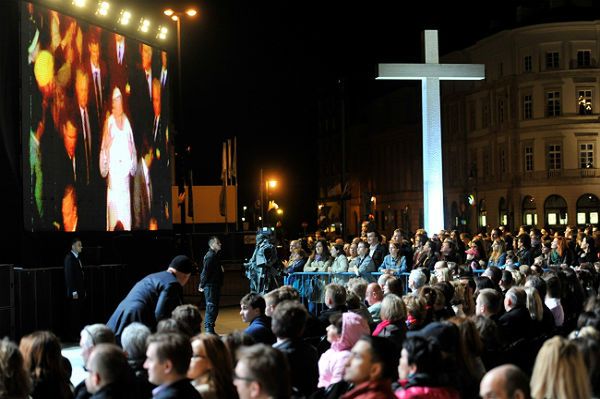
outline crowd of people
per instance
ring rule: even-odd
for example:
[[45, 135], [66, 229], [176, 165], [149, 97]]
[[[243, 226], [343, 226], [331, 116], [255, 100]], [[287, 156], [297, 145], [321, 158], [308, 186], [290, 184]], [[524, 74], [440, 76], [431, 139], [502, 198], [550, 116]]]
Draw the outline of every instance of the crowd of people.
[[[107, 324], [86, 325], [80, 332], [81, 353], [88, 375], [76, 388], [69, 384], [70, 364], [61, 356], [59, 339], [50, 331], [38, 331], [22, 337], [19, 346], [6, 339], [0, 342], [0, 397], [21, 398], [315, 398], [600, 398], [600, 299], [598, 295], [600, 264], [595, 248], [599, 233], [592, 227], [562, 233], [524, 228], [514, 236], [501, 228], [475, 236], [443, 231], [430, 235], [421, 229], [410, 238], [397, 229], [389, 240], [365, 223], [360, 237], [348, 243], [322, 236], [290, 242], [290, 258], [282, 262], [287, 272], [316, 271], [333, 274], [345, 272], [324, 287], [321, 306], [309, 306], [312, 299], [292, 285], [283, 285], [264, 294], [250, 292], [240, 299], [240, 316], [249, 327], [220, 337], [215, 332], [216, 315], [213, 309], [203, 334], [201, 312], [195, 305], [181, 304], [181, 287], [187, 283], [191, 269], [189, 258], [177, 256], [166, 271], [144, 278], [130, 293]], [[219, 241], [212, 237], [205, 263], [208, 270], [218, 270]], [[163, 288], [147, 288], [159, 277]], [[200, 288], [207, 289], [206, 273]], [[221, 286], [220, 276], [212, 285]], [[142, 298], [140, 291], [151, 293]]]

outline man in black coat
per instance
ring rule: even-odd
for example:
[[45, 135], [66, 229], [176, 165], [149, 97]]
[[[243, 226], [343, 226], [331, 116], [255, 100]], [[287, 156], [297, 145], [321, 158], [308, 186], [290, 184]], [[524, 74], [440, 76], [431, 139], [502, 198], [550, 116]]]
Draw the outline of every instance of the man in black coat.
[[86, 295], [85, 290], [83, 266], [80, 257], [82, 250], [82, 242], [78, 237], [72, 240], [71, 250], [66, 256], [64, 262], [64, 269], [66, 292], [68, 307], [68, 320], [67, 324], [68, 328], [67, 334], [67, 338], [75, 341], [79, 340], [79, 333], [82, 327], [82, 316], [83, 302]]
[[86, 366], [88, 373], [85, 383], [88, 392], [92, 394], [91, 399], [127, 399], [138, 394], [134, 390], [133, 377], [133, 373], [127, 362], [127, 358], [122, 349], [115, 345], [103, 343], [95, 346], [90, 356]]
[[205, 319], [205, 332], [215, 334], [215, 325], [219, 310], [220, 291], [223, 283], [224, 274], [219, 255], [222, 245], [220, 241], [217, 237], [213, 236], [208, 240], [209, 249], [204, 258], [203, 263], [203, 267], [200, 278], [199, 291], [204, 293], [206, 306]]
[[138, 282], [131, 290], [125, 299], [120, 303], [106, 325], [114, 331], [118, 343], [125, 327], [131, 323], [136, 321], [154, 329], [160, 320], [170, 317], [172, 312], [177, 306], [182, 304], [183, 288], [188, 281], [193, 267], [191, 259], [184, 255], [178, 255], [171, 262], [167, 270], [149, 275]]
[[180, 334], [168, 333], [157, 333], [149, 337], [147, 341], [148, 345], [144, 366], [148, 371], [148, 378], [151, 383], [158, 386], [153, 391], [153, 399], [201, 399], [201, 396], [186, 377], [187, 372], [193, 352], [189, 339]]
[[530, 338], [534, 329], [533, 321], [526, 306], [526, 294], [522, 287], [514, 287], [509, 289], [506, 293], [504, 301], [504, 305], [506, 313], [498, 319], [498, 324], [501, 335], [505, 343], [509, 345], [523, 338], [527, 339]]

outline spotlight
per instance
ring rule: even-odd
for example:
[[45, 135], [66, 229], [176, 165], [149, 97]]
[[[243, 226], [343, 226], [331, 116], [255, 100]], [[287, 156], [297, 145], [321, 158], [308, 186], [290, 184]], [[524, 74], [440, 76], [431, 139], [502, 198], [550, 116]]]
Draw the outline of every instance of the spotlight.
[[186, 14], [191, 17], [195, 16], [196, 14], [197, 16], [197, 10], [196, 10], [192, 8], [191, 8], [187, 10], [186, 9]]
[[85, 0], [73, 0], [72, 4], [78, 7], [83, 8], [85, 5]]
[[165, 11], [164, 9], [164, 14], [168, 16], [170, 16], [174, 14], [174, 11], [171, 9], [166, 9]]
[[167, 28], [163, 26], [159, 26], [156, 38], [162, 40], [166, 40], [168, 30]]
[[110, 6], [110, 5], [108, 2], [104, 1], [100, 1], [98, 4], [98, 9], [97, 7], [96, 15], [105, 16], [108, 14], [108, 10]]
[[138, 30], [144, 33], [147, 33], [149, 30], [150, 25], [150, 21], [148, 19], [142, 18], [140, 21], [140, 26], [139, 24]]
[[130, 21], [132, 16], [130, 12], [126, 10], [122, 10], [118, 21], [121, 25], [128, 25]]

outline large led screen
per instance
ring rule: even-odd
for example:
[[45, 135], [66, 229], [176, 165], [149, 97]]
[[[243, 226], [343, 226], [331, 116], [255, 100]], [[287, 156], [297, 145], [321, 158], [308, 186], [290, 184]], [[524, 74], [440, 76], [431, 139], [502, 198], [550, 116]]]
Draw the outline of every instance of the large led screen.
[[169, 154], [168, 105], [169, 79], [167, 54], [159, 49], [52, 10], [28, 3], [22, 3], [21, 15], [22, 121], [24, 209], [25, 229], [32, 231], [98, 231], [171, 229], [171, 179]]

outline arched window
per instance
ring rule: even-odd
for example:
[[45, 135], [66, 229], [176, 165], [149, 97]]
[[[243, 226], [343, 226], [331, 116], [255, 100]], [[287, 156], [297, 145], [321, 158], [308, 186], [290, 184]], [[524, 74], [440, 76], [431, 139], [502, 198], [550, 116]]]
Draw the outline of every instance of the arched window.
[[600, 201], [596, 195], [588, 193], [583, 195], [578, 199], [576, 204], [577, 212], [577, 225], [595, 224], [599, 224], [600, 205]]
[[499, 201], [499, 205], [498, 207], [499, 211], [498, 216], [499, 214], [499, 225], [507, 226], [509, 224], [508, 221], [508, 209], [507, 202], [504, 197], [501, 197]]
[[563, 197], [556, 195], [550, 195], [545, 201], [544, 205], [545, 221], [546, 225], [551, 226], [564, 226], [568, 223], [567, 210], [567, 204]]
[[479, 202], [478, 211], [478, 220], [479, 228], [482, 229], [486, 228], [487, 224], [487, 215], [486, 204], [485, 199], [481, 199]]
[[522, 202], [522, 215], [523, 219], [522, 223], [527, 226], [532, 226], [537, 225], [538, 220], [537, 219], [537, 215], [536, 208], [537, 208], [535, 200], [532, 196], [526, 195]]

